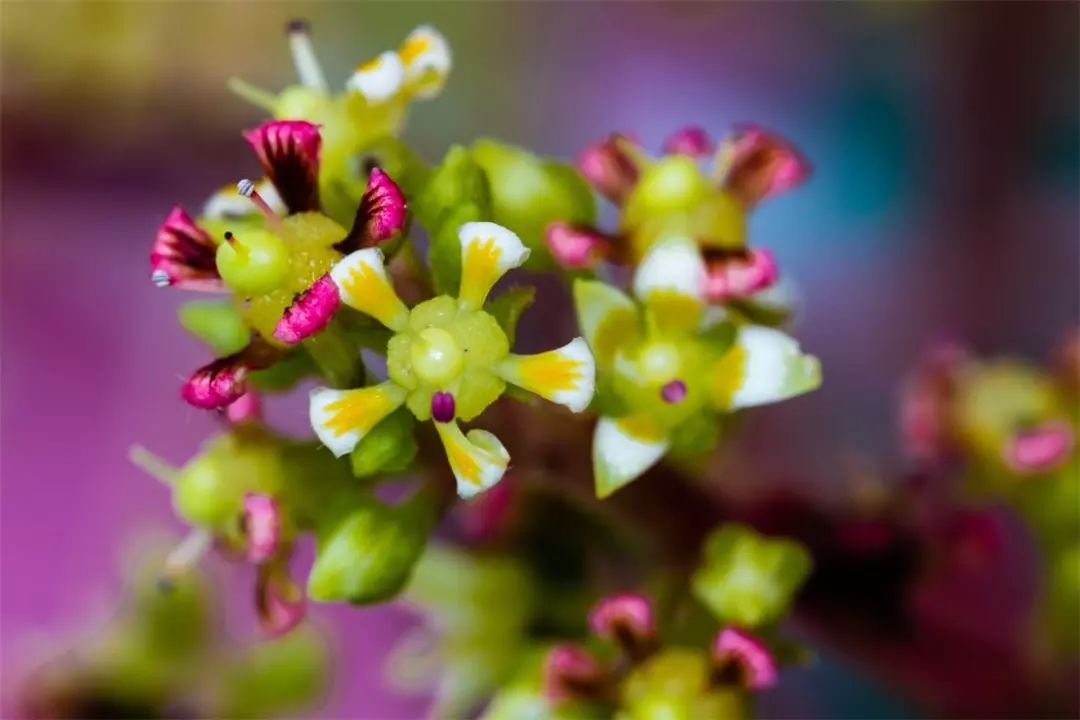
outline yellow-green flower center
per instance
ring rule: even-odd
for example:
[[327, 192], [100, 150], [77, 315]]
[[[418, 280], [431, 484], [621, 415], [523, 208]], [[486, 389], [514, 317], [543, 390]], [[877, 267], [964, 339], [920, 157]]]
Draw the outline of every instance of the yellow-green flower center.
[[678, 348], [671, 342], [652, 342], [642, 348], [639, 358], [639, 366], [642, 378], [648, 385], [658, 385], [663, 384], [677, 376], [681, 365], [681, 358]]
[[412, 344], [411, 353], [412, 366], [417, 376], [422, 382], [432, 385], [441, 385], [448, 382], [458, 375], [463, 365], [463, 353], [458, 343], [448, 331], [437, 327], [431, 327], [420, 332]]

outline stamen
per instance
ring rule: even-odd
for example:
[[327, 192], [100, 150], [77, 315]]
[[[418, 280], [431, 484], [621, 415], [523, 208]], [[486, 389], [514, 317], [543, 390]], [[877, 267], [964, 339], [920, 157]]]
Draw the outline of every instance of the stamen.
[[664, 385], [661, 390], [661, 396], [664, 401], [669, 404], [676, 404], [682, 402], [685, 398], [687, 394], [687, 387], [684, 381], [677, 379], [669, 382]]
[[180, 470], [140, 445], [133, 445], [129, 451], [129, 461], [134, 465], [152, 477], [168, 485], [172, 484], [179, 476]]
[[249, 179], [244, 178], [237, 183], [237, 190], [239, 194], [250, 199], [255, 206], [260, 210], [270, 225], [276, 229], [280, 230], [281, 226], [280, 218], [256, 189], [255, 184]]
[[213, 537], [209, 531], [202, 529], [197, 529], [190, 532], [170, 553], [166, 559], [163, 570], [158, 582], [159, 586], [162, 590], [170, 590], [178, 579], [188, 571], [210, 547]]
[[456, 409], [454, 396], [450, 393], [446, 392], [437, 392], [433, 394], [431, 401], [431, 410], [433, 419], [441, 423], [448, 423], [454, 419]]
[[320, 65], [314, 53], [310, 38], [308, 23], [302, 19], [293, 19], [287, 25], [287, 31], [292, 57], [297, 74], [301, 84], [307, 87], [324, 93], [328, 92], [328, 85]]
[[165, 270], [157, 269], [152, 272], [151, 277], [152, 283], [157, 287], [162, 288], [167, 287], [171, 284], [169, 276]]

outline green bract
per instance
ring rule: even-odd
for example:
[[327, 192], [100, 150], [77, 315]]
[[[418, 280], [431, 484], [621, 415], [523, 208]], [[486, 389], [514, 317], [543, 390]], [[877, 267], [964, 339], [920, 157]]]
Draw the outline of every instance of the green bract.
[[795, 592], [809, 573], [811, 567], [810, 556], [802, 546], [792, 540], [768, 538], [742, 525], [724, 525], [710, 534], [704, 543], [702, 563], [692, 578], [692, 588], [697, 598], [707, 606], [722, 623], [754, 628], [770, 624], [780, 619], [787, 611]]

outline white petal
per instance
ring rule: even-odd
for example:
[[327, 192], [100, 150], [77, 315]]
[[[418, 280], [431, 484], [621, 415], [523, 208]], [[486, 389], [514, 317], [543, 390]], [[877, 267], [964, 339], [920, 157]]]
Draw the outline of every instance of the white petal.
[[658, 461], [666, 452], [669, 446], [668, 439], [659, 437], [646, 437], [639, 434], [631, 434], [627, 420], [602, 417], [596, 427], [593, 444], [593, 461], [597, 495], [605, 497], [642, 474]]
[[417, 28], [407, 37], [399, 50], [399, 54], [404, 64], [406, 82], [412, 86], [415, 96], [422, 98], [434, 97], [440, 91], [451, 68], [451, 55], [448, 43], [440, 33], [430, 26], [425, 25]]
[[536, 355], [510, 355], [499, 364], [498, 371], [503, 379], [558, 404], [562, 405], [574, 412], [582, 412], [591, 402], [595, 389], [595, 364], [592, 353], [584, 339], [579, 336], [561, 348]]
[[358, 67], [347, 83], [348, 88], [361, 94], [371, 103], [378, 103], [383, 102], [395, 96], [403, 86], [405, 79], [405, 68], [397, 53], [390, 51], [383, 53], [376, 58], [363, 64]]
[[653, 291], [667, 291], [699, 300], [703, 299], [703, 290], [706, 271], [700, 252], [694, 242], [686, 238], [675, 238], [657, 242], [647, 253], [639, 265], [634, 278], [634, 294], [645, 301]]
[[763, 326], [747, 325], [739, 329], [737, 344], [743, 355], [741, 380], [731, 399], [732, 408], [750, 407], [783, 400], [810, 390], [820, 383], [820, 368], [816, 358], [801, 353], [797, 341], [780, 331]]
[[340, 457], [352, 451], [360, 441], [375, 425], [401, 405], [405, 396], [405, 391], [391, 382], [375, 386], [350, 390], [338, 390], [322, 387], [318, 387], [312, 390], [309, 397], [309, 416], [312, 427], [323, 444], [331, 450], [336, 457]]
[[489, 432], [475, 429], [464, 435], [456, 422], [444, 423], [435, 422], [435, 426], [444, 445], [449, 463], [457, 483], [457, 491], [460, 497], [465, 498], [471, 497], [491, 487], [499, 482], [505, 473], [509, 462], [509, 453], [496, 436]]
[[514, 232], [498, 224], [489, 222], [468, 222], [459, 227], [459, 240], [462, 250], [462, 270], [459, 297], [465, 306], [477, 308], [482, 305], [492, 287], [510, 269], [518, 267], [526, 261], [530, 252]]
[[333, 266], [330, 272], [331, 277], [338, 289], [343, 303], [378, 320], [387, 327], [397, 330], [402, 329], [407, 321], [409, 311], [397, 294], [385, 269], [383, 256], [379, 248], [367, 248], [352, 252]]

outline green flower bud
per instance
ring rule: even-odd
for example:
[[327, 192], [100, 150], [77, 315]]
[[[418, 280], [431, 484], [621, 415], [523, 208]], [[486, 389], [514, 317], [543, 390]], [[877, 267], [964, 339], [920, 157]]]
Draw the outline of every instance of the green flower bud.
[[230, 534], [237, 531], [237, 519], [241, 513], [244, 494], [254, 492], [273, 495], [279, 491], [283, 482], [281, 462], [277, 444], [272, 438], [259, 432], [238, 429], [233, 432], [221, 435], [209, 442], [202, 453], [182, 468], [174, 483], [173, 503], [177, 513], [191, 524], [202, 526], [222, 534]]
[[448, 214], [462, 204], [473, 203], [486, 214], [490, 213], [491, 195], [487, 177], [482, 169], [473, 159], [468, 149], [459, 145], [450, 148], [440, 165], [434, 170], [411, 209], [422, 224], [429, 228], [437, 228], [443, 224]]
[[227, 666], [224, 671], [224, 695], [219, 713], [220, 717], [269, 717], [303, 709], [322, 696], [327, 688], [329, 665], [328, 649], [324, 640], [305, 628], [300, 628], [283, 636], [254, 646]]
[[428, 533], [434, 518], [426, 497], [418, 496], [401, 506], [393, 507], [371, 500], [319, 530], [317, 555], [308, 580], [308, 595], [319, 602], [344, 600], [356, 604], [373, 604], [391, 599], [404, 587], [426, 543]]
[[704, 561], [692, 578], [692, 588], [697, 598], [706, 605], [721, 622], [752, 628], [775, 622], [785, 614], [796, 590], [810, 571], [811, 561], [808, 553], [802, 546], [792, 540], [768, 538], [742, 525], [724, 525], [710, 534], [705, 543]]
[[584, 179], [571, 167], [561, 163], [545, 161], [522, 149], [490, 140], [480, 140], [473, 144], [472, 156], [484, 170], [490, 183], [494, 221], [513, 230], [533, 252], [524, 267], [540, 269], [552, 266], [543, 239], [547, 226], [556, 221], [588, 225], [594, 224], [596, 217], [596, 204], [594, 195]]
[[180, 307], [178, 314], [181, 325], [186, 331], [212, 348], [217, 356], [227, 356], [240, 351], [249, 343], [251, 333], [234, 304], [228, 301], [204, 301], [191, 301]]
[[750, 717], [748, 704], [743, 694], [733, 689], [720, 689], [710, 690], [709, 661], [702, 652], [677, 648], [661, 652], [633, 671], [623, 684], [621, 702], [627, 720], [653, 720], [658, 717], [673, 720], [740, 720]]
[[358, 477], [366, 477], [381, 473], [399, 472], [408, 468], [417, 452], [417, 445], [413, 435], [414, 417], [407, 409], [401, 408], [379, 423], [364, 437], [351, 454], [351, 464], [353, 473]]

